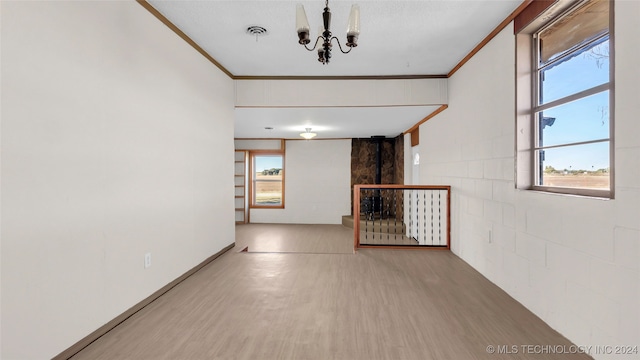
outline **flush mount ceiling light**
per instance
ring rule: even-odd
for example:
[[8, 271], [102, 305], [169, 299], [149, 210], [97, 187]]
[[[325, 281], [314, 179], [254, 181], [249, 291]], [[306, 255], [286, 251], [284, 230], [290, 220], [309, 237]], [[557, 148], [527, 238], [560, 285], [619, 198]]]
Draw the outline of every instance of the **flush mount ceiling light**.
[[312, 132], [311, 133], [311, 128], [305, 128], [306, 132], [301, 133], [300, 136], [306, 139], [307, 140], [309, 140], [318, 135], [317, 134]]
[[342, 53], [349, 53], [353, 48], [357, 46], [357, 42], [360, 31], [360, 10], [357, 4], [352, 5], [347, 28], [347, 41], [345, 45], [350, 49], [346, 51], [343, 50], [338, 38], [333, 36], [330, 30], [331, 18], [331, 13], [328, 4], [328, 0], [326, 0], [324, 10], [322, 15], [324, 28], [320, 28], [320, 33], [312, 49], [307, 46], [310, 42], [309, 33], [310, 35], [310, 28], [306, 13], [302, 4], [297, 4], [296, 19], [296, 26], [299, 39], [299, 44], [303, 45], [308, 51], [313, 51], [318, 47], [318, 61], [324, 65], [329, 63], [331, 57], [332, 41], [335, 39]]

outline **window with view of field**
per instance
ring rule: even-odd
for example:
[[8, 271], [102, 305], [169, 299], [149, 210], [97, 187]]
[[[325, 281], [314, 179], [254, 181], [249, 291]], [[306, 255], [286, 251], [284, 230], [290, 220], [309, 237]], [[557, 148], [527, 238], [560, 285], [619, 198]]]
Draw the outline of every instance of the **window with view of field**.
[[610, 25], [609, 0], [585, 0], [545, 24], [536, 32], [532, 34], [534, 59], [532, 69], [533, 87], [532, 98], [533, 176], [533, 189], [587, 195], [611, 194], [612, 107], [611, 65], [612, 43], [609, 30]]
[[283, 182], [284, 177], [283, 154], [261, 154], [252, 154], [251, 168], [252, 184], [252, 207], [276, 207], [280, 208], [284, 207], [284, 203]]

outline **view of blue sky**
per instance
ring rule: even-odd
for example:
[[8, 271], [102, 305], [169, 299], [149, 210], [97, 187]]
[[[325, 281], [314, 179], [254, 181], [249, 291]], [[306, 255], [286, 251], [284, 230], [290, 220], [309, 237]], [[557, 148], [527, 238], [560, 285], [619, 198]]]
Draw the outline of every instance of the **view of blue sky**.
[[[543, 145], [545, 146], [609, 138], [609, 90], [543, 111], [543, 117], [552, 117], [556, 119], [552, 126], [546, 126], [543, 131]], [[546, 103], [600, 85], [609, 81], [609, 41], [606, 40], [575, 56], [545, 70], [542, 85], [544, 97], [541, 103]], [[545, 166], [551, 166], [559, 170], [565, 169], [580, 170], [595, 170], [609, 167], [609, 142], [583, 145], [573, 147], [549, 149], [545, 150]]]
[[271, 156], [267, 155], [263, 156], [255, 156], [255, 171], [260, 172], [266, 169], [270, 169], [274, 168], [279, 169], [283, 168], [282, 157], [278, 155]]

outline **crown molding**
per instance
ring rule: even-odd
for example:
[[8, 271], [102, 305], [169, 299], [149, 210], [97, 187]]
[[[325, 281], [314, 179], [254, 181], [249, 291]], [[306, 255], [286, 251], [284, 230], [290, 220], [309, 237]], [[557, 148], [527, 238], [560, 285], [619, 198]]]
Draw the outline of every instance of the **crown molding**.
[[135, 0], [142, 6], [185, 41], [228, 76], [234, 80], [382, 80], [405, 79], [426, 79], [449, 78], [477, 53], [503, 29], [531, 4], [535, 0], [525, 0], [469, 53], [447, 74], [399, 75], [382, 75], [360, 76], [275, 76], [245, 75], [239, 76], [233, 74], [223, 66], [175, 25], [150, 4], [145, 0]]
[[352, 76], [233, 76], [233, 80], [387, 80], [420, 79], [440, 79], [447, 78], [447, 75], [443, 74], [439, 75], [374, 75]]
[[402, 133], [405, 134], [410, 133], [419, 128], [419, 126], [437, 115], [448, 108], [448, 105], [444, 104], [446, 105], [441, 105], [440, 107], [430, 114], [428, 115], [413, 126], [409, 129]]
[[451, 77], [457, 71], [476, 54], [486, 45], [501, 31], [535, 0], [525, 0], [490, 33], [470, 52], [466, 56], [447, 74], [447, 78]]
[[224, 73], [232, 79], [234, 78], [234, 75], [230, 72], [210, 55], [194, 41], [150, 4], [145, 0], [135, 0], [154, 16], [185, 41], [208, 60], [217, 67]]

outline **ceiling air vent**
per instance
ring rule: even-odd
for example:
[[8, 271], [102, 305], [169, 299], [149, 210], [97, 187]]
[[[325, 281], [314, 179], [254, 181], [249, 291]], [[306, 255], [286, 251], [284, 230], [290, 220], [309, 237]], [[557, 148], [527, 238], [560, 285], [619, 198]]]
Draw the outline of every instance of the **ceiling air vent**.
[[246, 29], [246, 33], [252, 36], [255, 36], [257, 42], [259, 36], [266, 36], [268, 32], [267, 32], [266, 28], [259, 26], [253, 25], [255, 26], [250, 26]]

